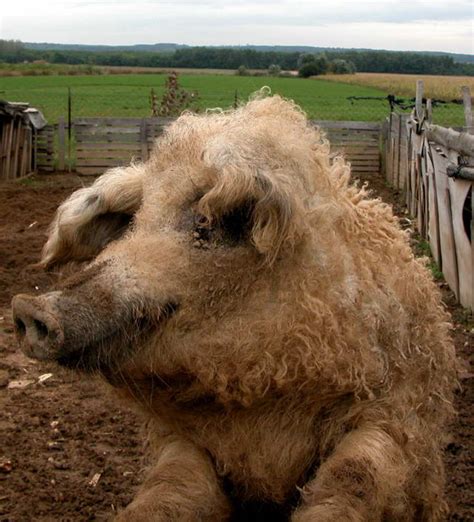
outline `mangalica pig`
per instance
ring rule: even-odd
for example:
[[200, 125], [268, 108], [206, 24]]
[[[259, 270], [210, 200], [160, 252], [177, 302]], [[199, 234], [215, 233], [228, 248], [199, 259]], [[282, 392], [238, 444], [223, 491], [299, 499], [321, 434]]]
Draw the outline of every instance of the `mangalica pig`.
[[444, 425], [450, 417], [456, 366], [447, 317], [438, 292], [423, 261], [415, 258], [391, 208], [350, 182], [350, 165], [331, 153], [326, 138], [308, 122], [298, 106], [277, 96], [258, 96], [234, 111], [183, 115], [165, 129], [147, 162], [109, 171], [91, 186], [77, 191], [58, 208], [41, 260], [46, 268], [80, 260], [82, 268], [52, 291], [41, 296], [17, 295], [12, 302], [18, 340], [27, 355], [85, 372], [100, 374], [117, 391], [140, 405], [148, 431], [151, 465], [146, 479], [131, 504], [117, 516], [120, 521], [196, 521], [261, 520], [385, 522], [443, 520], [446, 510], [441, 452]]

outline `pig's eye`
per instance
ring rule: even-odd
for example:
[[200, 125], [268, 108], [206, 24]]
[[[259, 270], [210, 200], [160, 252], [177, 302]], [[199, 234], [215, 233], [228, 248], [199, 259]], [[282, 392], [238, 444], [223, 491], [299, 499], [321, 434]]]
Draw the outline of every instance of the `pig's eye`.
[[208, 242], [211, 238], [212, 232], [212, 227], [208, 220], [205, 216], [199, 214], [195, 214], [194, 219], [194, 230], [193, 234], [194, 238], [198, 241], [204, 242]]
[[243, 205], [228, 212], [210, 222], [204, 216], [197, 214], [194, 216], [193, 245], [200, 248], [206, 248], [224, 246], [236, 246], [245, 242], [250, 235], [251, 230], [252, 210], [252, 206], [250, 205]]

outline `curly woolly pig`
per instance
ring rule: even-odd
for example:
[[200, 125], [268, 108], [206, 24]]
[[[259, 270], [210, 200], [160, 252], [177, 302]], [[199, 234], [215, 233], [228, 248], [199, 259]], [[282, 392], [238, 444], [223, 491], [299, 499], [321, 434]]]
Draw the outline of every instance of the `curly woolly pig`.
[[185, 114], [167, 128], [147, 163], [108, 171], [91, 186], [77, 191], [59, 207], [43, 252], [42, 264], [47, 268], [71, 261], [89, 262], [53, 292], [39, 296], [19, 295], [12, 302], [17, 335], [27, 355], [88, 372], [98, 372], [114, 387], [139, 405], [147, 422], [152, 458], [148, 476], [131, 503], [117, 518], [122, 521], [225, 521], [248, 510], [263, 520], [321, 521], [440, 521], [445, 515], [441, 450], [443, 427], [450, 415], [456, 361], [446, 319], [437, 290], [422, 261], [415, 259], [391, 209], [379, 200], [368, 199], [365, 190], [349, 184], [350, 168], [343, 159], [331, 157], [328, 143], [294, 104], [276, 96], [256, 98], [235, 111], [201, 115]]

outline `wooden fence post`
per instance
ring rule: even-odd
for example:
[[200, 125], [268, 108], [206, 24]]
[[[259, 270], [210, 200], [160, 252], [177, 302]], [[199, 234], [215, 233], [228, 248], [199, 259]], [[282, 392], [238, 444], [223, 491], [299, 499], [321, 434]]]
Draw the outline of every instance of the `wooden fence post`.
[[7, 131], [5, 133], [7, 137], [7, 142], [6, 140], [7, 145], [6, 149], [7, 153], [6, 165], [5, 169], [6, 179], [10, 179], [10, 172], [12, 156], [12, 148], [13, 144], [14, 130], [15, 121], [13, 118], [7, 127]]
[[141, 161], [143, 162], [147, 161], [148, 157], [147, 134], [147, 122], [145, 118], [143, 118], [140, 123], [139, 132], [139, 138], [141, 149]]
[[58, 123], [58, 170], [63, 171], [65, 168], [65, 121], [63, 116], [60, 116]]
[[12, 162], [11, 179], [15, 179], [17, 177], [18, 161], [20, 146], [21, 137], [22, 121], [21, 119], [16, 119], [17, 123], [15, 131], [13, 137], [13, 147], [12, 151], [13, 155]]
[[37, 173], [37, 157], [38, 151], [37, 153], [38, 145], [37, 143], [38, 139], [38, 130], [35, 128], [33, 128], [32, 133], [32, 159], [33, 157], [32, 166], [32, 172]]
[[[465, 128], [466, 132], [470, 134], [474, 134], [474, 125], [472, 111], [472, 103], [470, 89], [468, 86], [463, 86], [462, 90], [464, 109], [466, 127]], [[474, 182], [471, 187], [471, 268], [472, 272], [471, 279], [471, 310], [474, 310]]]
[[417, 80], [416, 87], [416, 99], [415, 106], [416, 116], [419, 123], [420, 123], [423, 117], [423, 99], [424, 85], [424, 81], [422, 80]]
[[432, 102], [431, 98], [428, 98], [426, 104], [426, 116], [428, 123], [432, 124], [432, 114], [433, 116], [432, 109]]
[[474, 134], [473, 118], [472, 111], [471, 97], [470, 88], [467, 86], [463, 86], [462, 89], [463, 101], [466, 126], [465, 128], [466, 132], [471, 133], [469, 134]]
[[391, 130], [392, 126], [392, 121], [393, 113], [391, 112], [388, 119], [386, 138], [385, 145], [385, 177], [386, 181], [390, 183], [391, 177], [391, 170], [392, 144], [391, 142], [392, 138], [392, 134]]
[[72, 102], [71, 89], [72, 88], [68, 87], [68, 120], [67, 124], [68, 134], [68, 172], [71, 173], [72, 171], [72, 124], [73, 126], [72, 119]]

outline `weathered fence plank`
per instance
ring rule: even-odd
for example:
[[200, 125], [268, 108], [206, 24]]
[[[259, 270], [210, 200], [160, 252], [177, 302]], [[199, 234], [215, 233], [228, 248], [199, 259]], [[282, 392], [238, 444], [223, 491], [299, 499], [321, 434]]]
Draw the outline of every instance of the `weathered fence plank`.
[[459, 281], [457, 268], [456, 249], [454, 235], [450, 193], [448, 183], [448, 179], [445, 173], [449, 162], [448, 158], [443, 155], [437, 150], [433, 153], [437, 190], [437, 197], [439, 220], [440, 238], [442, 269], [446, 281], [459, 299]]
[[343, 128], [343, 129], [366, 130], [372, 130], [378, 132], [380, 131], [380, 124], [377, 122], [370, 122], [348, 121], [319, 120], [312, 120], [313, 124], [321, 127], [327, 129], [331, 128], [336, 129]]
[[429, 182], [430, 189], [428, 192], [428, 237], [432, 255], [439, 267], [441, 265], [441, 250], [440, 243], [439, 220], [437, 193], [437, 189], [433, 156], [430, 150], [429, 158], [427, 158], [427, 170], [426, 174], [429, 178], [430, 184]]
[[464, 107], [465, 121], [466, 124], [465, 129], [469, 134], [474, 134], [474, 127], [472, 109], [472, 105], [470, 88], [468, 86], [464, 86], [462, 89], [463, 103]]
[[424, 80], [417, 80], [416, 85], [416, 93], [415, 110], [418, 122], [422, 121], [424, 116], [423, 105], [424, 84]]
[[34, 170], [50, 172], [54, 170], [54, 162], [55, 158], [54, 143], [55, 127], [52, 125], [47, 125], [42, 129], [34, 133], [34, 147], [35, 151], [34, 155], [36, 163]]
[[137, 144], [131, 143], [105, 142], [107, 143], [87, 142], [76, 142], [76, 151], [86, 151], [101, 150], [114, 151], [118, 152], [119, 151], [131, 150], [133, 151], [141, 149]]
[[472, 254], [471, 241], [468, 236], [463, 217], [464, 206], [467, 198], [472, 189], [472, 183], [464, 180], [454, 180], [449, 178], [448, 181], [451, 198], [454, 238], [456, 249], [457, 265], [459, 277], [459, 299], [461, 303], [474, 303], [473, 284], [472, 279], [474, 274], [471, 256]]
[[135, 146], [134, 149], [120, 150], [98, 150], [94, 149], [86, 150], [76, 150], [76, 159], [84, 160], [88, 159], [101, 158], [114, 158], [125, 159], [142, 155], [141, 154], [141, 149]]
[[65, 135], [66, 137], [65, 128], [65, 122], [64, 117], [60, 117], [58, 124], [58, 169], [62, 171], [65, 169], [65, 160], [66, 148]]

